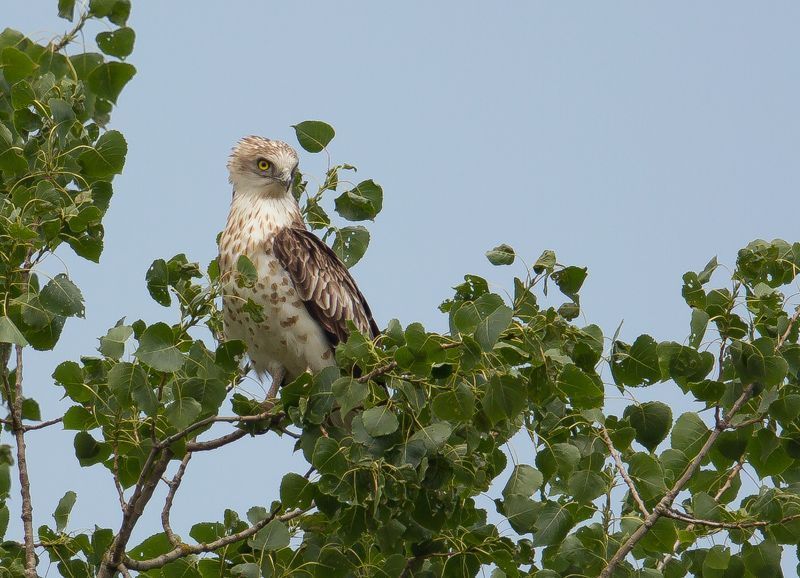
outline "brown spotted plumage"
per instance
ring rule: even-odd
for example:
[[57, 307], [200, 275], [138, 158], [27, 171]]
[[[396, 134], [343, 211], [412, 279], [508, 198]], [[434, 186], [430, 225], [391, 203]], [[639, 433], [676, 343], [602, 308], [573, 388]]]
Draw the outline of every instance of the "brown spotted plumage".
[[[348, 337], [348, 320], [360, 331], [372, 337], [377, 336], [378, 330], [366, 301], [346, 267], [326, 244], [306, 229], [291, 187], [298, 160], [296, 152], [287, 144], [258, 137], [246, 137], [234, 148], [228, 167], [234, 192], [227, 224], [220, 238], [220, 270], [226, 283], [223, 298], [223, 313], [226, 338], [245, 340], [251, 360], [260, 374], [269, 373], [276, 385], [286, 377], [291, 379], [308, 370], [315, 372], [334, 364], [333, 347]], [[235, 282], [237, 262], [241, 255], [247, 256], [257, 269], [258, 281], [251, 287], [237, 287]], [[261, 317], [252, 315], [252, 303], [261, 308]]]

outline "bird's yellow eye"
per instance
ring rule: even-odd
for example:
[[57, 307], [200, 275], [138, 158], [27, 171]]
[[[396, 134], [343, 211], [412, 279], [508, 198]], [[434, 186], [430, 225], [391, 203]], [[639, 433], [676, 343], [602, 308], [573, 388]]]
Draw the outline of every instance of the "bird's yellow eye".
[[270, 163], [265, 159], [259, 159], [257, 163], [257, 166], [259, 170], [264, 171], [268, 170], [270, 167]]

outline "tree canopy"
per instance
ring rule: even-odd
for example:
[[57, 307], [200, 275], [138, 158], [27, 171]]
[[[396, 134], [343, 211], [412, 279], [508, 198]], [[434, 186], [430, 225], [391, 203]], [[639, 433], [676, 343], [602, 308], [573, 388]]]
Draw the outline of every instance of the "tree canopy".
[[[0, 575], [34, 577], [46, 559], [65, 577], [136, 575], [171, 578], [314, 576], [527, 576], [702, 577], [723, 578], [780, 575], [783, 552], [800, 544], [800, 355], [796, 279], [800, 264], [800, 243], [755, 240], [740, 251], [730, 270], [715, 261], [682, 277], [689, 333], [681, 344], [642, 334], [628, 343], [616, 332], [579, 324], [586, 268], [564, 264], [548, 249], [529, 267], [504, 243], [485, 253], [492, 265], [512, 268], [505, 291], [493, 291], [485, 279], [469, 273], [440, 308], [450, 323], [447, 334], [391, 319], [375, 342], [355, 331], [336, 350], [337, 366], [284, 385], [277, 399], [257, 398], [240, 386], [247, 371], [244, 343], [224, 340], [219, 307], [222, 285], [216, 260], [202, 267], [183, 254], [154, 261], [144, 276], [149, 294], [165, 308], [165, 322], [121, 321], [100, 338], [98, 350], [53, 367], [53, 382], [73, 404], [60, 416], [36, 402], [37, 391], [24, 381], [24, 361], [55, 347], [69, 317], [82, 317], [86, 306], [80, 288], [64, 273], [46, 279], [37, 268], [46, 255], [63, 249], [97, 262], [103, 250], [103, 220], [128, 151], [124, 135], [107, 127], [118, 96], [137, 71], [127, 60], [135, 45], [128, 0], [93, 0], [77, 15], [74, 0], [58, 0], [58, 14], [75, 23], [68, 34], [43, 46], [11, 28], [0, 33], [0, 386], [5, 416], [0, 458]], [[197, 452], [220, 452], [248, 435], [303, 454], [308, 470], [286, 473], [267, 504], [255, 496], [248, 512], [226, 510], [218, 520], [196, 520], [186, 537], [172, 531], [170, 511]], [[33, 517], [25, 438], [43, 427], [56, 427], [74, 439], [75, 460], [118, 489], [118, 526], [77, 532], [68, 521], [78, 493], [67, 491], [51, 518]], [[349, 185], [354, 166], [331, 163], [315, 192], [299, 172], [293, 186], [307, 222], [350, 267], [364, 256], [371, 238], [365, 225], [382, 211], [383, 189], [372, 179]], [[310, 154], [326, 152], [335, 130], [322, 121], [303, 121], [294, 127], [299, 145]], [[637, 402], [640, 387], [679, 391], [695, 409], [676, 415], [666, 402]], [[97, 51], [65, 56], [65, 49], [91, 20], [102, 20], [112, 28], [96, 35]], [[147, 509], [161, 509], [161, 525], [139, 544], [130, 535]], [[510, 462], [505, 444], [526, 435], [529, 451]], [[253, 264], [240, 258], [236, 284], [255, 283]], [[626, 400], [618, 414], [606, 407], [609, 390]], [[6, 535], [11, 515], [22, 517], [22, 535]], [[152, 497], [159, 483], [169, 488], [165, 502], [156, 504]], [[11, 476], [19, 478], [20, 502], [10, 500]], [[254, 320], [263, 314], [256, 303], [247, 304]]]

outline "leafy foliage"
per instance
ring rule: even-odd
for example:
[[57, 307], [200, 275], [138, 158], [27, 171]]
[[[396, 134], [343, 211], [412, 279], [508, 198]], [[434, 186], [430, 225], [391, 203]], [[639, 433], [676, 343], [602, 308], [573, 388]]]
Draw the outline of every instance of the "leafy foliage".
[[[0, 36], [0, 244], [2, 399], [9, 412], [4, 424], [16, 437], [17, 461], [9, 445], [0, 446], [0, 563], [5, 576], [35, 576], [36, 555], [46, 556], [62, 576], [110, 576], [122, 569], [153, 577], [271, 576], [473, 576], [492, 566], [492, 576], [738, 576], [779, 575], [783, 549], [800, 543], [800, 344], [793, 285], [800, 265], [800, 243], [756, 240], [740, 251], [729, 281], [712, 288], [717, 260], [683, 276], [682, 294], [689, 308], [688, 337], [683, 344], [644, 334], [626, 343], [617, 332], [608, 342], [599, 326], [576, 324], [587, 268], [560, 264], [554, 251], [545, 250], [530, 268], [520, 266], [515, 249], [502, 243], [485, 254], [491, 264], [519, 267], [508, 293], [491, 290], [486, 279], [468, 274], [441, 307], [451, 329], [444, 335], [392, 319], [376, 342], [356, 332], [336, 349], [337, 366], [284, 385], [277, 399], [260, 399], [242, 389], [244, 343], [224, 340], [218, 303], [223, 287], [216, 261], [204, 269], [182, 254], [154, 261], [144, 277], [151, 298], [178, 316], [170, 322], [120, 321], [100, 338], [97, 353], [57, 365], [52, 377], [72, 406], [56, 420], [43, 421], [38, 402], [24, 393], [21, 360], [25, 348], [52, 349], [68, 318], [85, 315], [82, 291], [64, 273], [45, 279], [35, 268], [44, 256], [66, 244], [79, 256], [96, 262], [102, 253], [103, 218], [128, 149], [122, 133], [104, 130], [120, 92], [136, 71], [127, 61], [135, 42], [128, 0], [92, 0], [76, 19], [74, 0], [58, 0], [58, 15], [77, 22], [67, 37], [45, 47], [8, 28]], [[164, 528], [133, 545], [130, 534], [163, 478], [175, 496], [196, 452], [219, 451], [247, 435], [265, 436], [264, 443], [293, 444], [309, 464], [307, 473], [287, 472], [269, 504], [256, 504], [243, 515], [227, 509], [221, 520], [196, 521], [186, 538], [174, 534], [169, 525], [171, 496], [163, 506]], [[77, 463], [113, 479], [124, 502], [118, 528], [70, 529], [69, 516], [81, 497], [70, 489], [58, 503], [52, 522], [26, 532], [20, 541], [7, 537], [12, 467], [26, 480], [21, 442], [28, 430], [57, 423], [72, 437]], [[363, 258], [371, 237], [362, 224], [336, 225], [328, 211], [353, 224], [374, 220], [383, 207], [383, 189], [371, 179], [348, 185], [343, 177], [356, 167], [331, 165], [315, 194], [299, 172], [293, 187], [309, 227], [319, 232], [349, 267]], [[305, 121], [294, 126], [300, 146], [309, 153], [327, 153], [336, 131], [322, 121]], [[93, 18], [115, 25], [96, 36], [99, 52], [63, 57], [61, 49]], [[691, 411], [676, 412], [662, 401], [638, 402], [634, 396], [645, 387], [682, 392]], [[509, 463], [506, 443], [525, 435], [531, 446], [519, 463]], [[259, 280], [253, 262], [240, 258], [236, 283], [251, 285]], [[618, 415], [604, 406], [608, 389], [626, 400]], [[208, 438], [214, 423], [230, 423], [227, 435]], [[485, 495], [494, 496], [494, 511], [488, 511]], [[254, 302], [247, 313], [262, 315]]]

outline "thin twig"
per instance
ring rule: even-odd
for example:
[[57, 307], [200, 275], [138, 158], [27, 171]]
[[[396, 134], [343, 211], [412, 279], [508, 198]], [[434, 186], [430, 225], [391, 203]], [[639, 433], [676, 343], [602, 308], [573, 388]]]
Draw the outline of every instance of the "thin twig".
[[662, 516], [688, 523], [694, 526], [701, 525], [721, 529], [740, 529], [758, 527], [764, 527], [769, 525], [780, 524], [800, 519], [800, 514], [796, 514], [788, 516], [776, 522], [764, 521], [720, 522], [709, 520], [695, 518], [681, 513], [671, 508], [667, 508]]
[[714, 499], [715, 501], [719, 501], [719, 500], [724, 493], [726, 491], [732, 486], [733, 481], [741, 470], [744, 464], [744, 459], [742, 456], [732, 468], [726, 479], [724, 483], [715, 494]]
[[[377, 367], [368, 373], [356, 379], [357, 383], [365, 383], [376, 377], [383, 375], [396, 368], [397, 368], [398, 364], [396, 361], [392, 361], [384, 365]], [[461, 342], [444, 343], [440, 345], [441, 349], [446, 350], [454, 348], [462, 345]]]
[[52, 425], [54, 425], [63, 422], [63, 417], [57, 418], [42, 422], [32, 425], [23, 425], [25, 431], [33, 431], [43, 429]]
[[129, 568], [140, 572], [162, 567], [169, 563], [192, 554], [199, 554], [214, 551], [236, 542], [244, 540], [255, 534], [270, 522], [276, 519], [283, 522], [293, 519], [307, 512], [311, 508], [302, 510], [297, 509], [277, 517], [277, 511], [254, 525], [238, 533], [224, 537], [209, 543], [201, 543], [193, 545], [183, 544], [166, 553], [151, 559], [142, 561], [133, 560], [126, 557], [124, 564]]
[[215, 439], [201, 442], [187, 442], [186, 447], [186, 452], [197, 452], [213, 450], [236, 441], [249, 434], [246, 430], [240, 429]]
[[246, 416], [212, 416], [199, 421], [192, 424], [183, 430], [164, 439], [159, 442], [156, 447], [160, 449], [167, 447], [171, 445], [180, 439], [187, 436], [197, 430], [214, 423], [233, 423], [242, 422], [246, 423], [262, 421], [269, 419], [273, 421], [278, 421], [286, 415], [282, 412], [274, 414], [271, 411], [275, 404], [270, 404], [269, 409], [259, 414]]
[[172, 545], [178, 547], [182, 542], [174, 533], [170, 524], [170, 514], [175, 495], [180, 485], [187, 466], [193, 454], [187, 452], [182, 461], [173, 479], [168, 483], [169, 489], [161, 515], [162, 526]]
[[54, 52], [58, 52], [67, 46], [71, 42], [72, 42], [82, 29], [89, 17], [89, 13], [88, 11], [81, 14], [78, 20], [73, 28], [62, 36], [59, 40], [50, 43], [49, 48]]
[[124, 564], [120, 564], [116, 567], [120, 572], [122, 574], [123, 578], [132, 578], [132, 577], [127, 568]]
[[613, 444], [608, 432], [604, 426], [600, 426], [600, 435], [608, 448], [615, 463], [618, 471], [627, 485], [634, 501], [645, 518], [651, 515], [637, 490], [633, 481], [628, 474], [620, 456]]
[[620, 563], [658, 520], [671, 506], [677, 495], [689, 481], [720, 435], [729, 425], [731, 420], [742, 407], [750, 399], [755, 383], [747, 385], [726, 415], [716, 426], [698, 453], [687, 466], [682, 475], [656, 505], [651, 514], [644, 519], [642, 524], [632, 533], [622, 546], [618, 549], [600, 574], [600, 578], [609, 578]]

